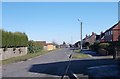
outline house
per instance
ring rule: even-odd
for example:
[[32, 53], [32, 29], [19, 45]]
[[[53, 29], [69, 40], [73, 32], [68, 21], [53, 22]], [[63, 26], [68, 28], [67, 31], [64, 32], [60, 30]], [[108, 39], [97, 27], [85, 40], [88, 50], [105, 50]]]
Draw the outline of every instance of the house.
[[81, 41], [79, 41], [75, 43], [74, 46], [76, 48], [80, 48]]
[[44, 50], [51, 50], [56, 49], [56, 46], [52, 43], [46, 43], [46, 41], [34, 41], [37, 43], [41, 45], [42, 45]]
[[56, 49], [56, 46], [52, 43], [47, 43], [46, 46], [46, 50], [52, 50]]
[[119, 22], [104, 32], [104, 42], [117, 41], [118, 41], [118, 37], [120, 36], [120, 20]]
[[86, 34], [86, 36], [83, 40], [83, 44], [88, 43], [89, 43], [89, 45], [95, 44], [93, 43], [96, 42], [96, 38], [97, 34], [93, 32], [92, 33], [92, 34], [88, 36]]

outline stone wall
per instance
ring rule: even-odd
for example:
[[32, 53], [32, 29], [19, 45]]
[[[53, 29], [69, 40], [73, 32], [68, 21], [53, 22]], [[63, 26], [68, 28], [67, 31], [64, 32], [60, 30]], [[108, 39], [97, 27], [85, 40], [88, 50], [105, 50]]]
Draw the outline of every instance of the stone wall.
[[0, 54], [2, 57], [1, 56], [0, 60], [3, 60], [14, 57], [26, 55], [27, 53], [27, 47], [18, 47], [20, 48], [16, 48], [15, 50], [12, 48], [7, 48], [4, 52], [4, 48], [0, 48]]

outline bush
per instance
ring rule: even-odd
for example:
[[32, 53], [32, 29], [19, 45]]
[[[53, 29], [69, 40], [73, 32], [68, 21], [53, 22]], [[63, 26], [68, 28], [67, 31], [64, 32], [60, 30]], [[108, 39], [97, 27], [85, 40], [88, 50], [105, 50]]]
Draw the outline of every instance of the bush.
[[99, 48], [101, 48], [105, 49], [109, 46], [111, 45], [108, 43], [100, 43], [99, 46]]
[[43, 50], [43, 45], [33, 41], [29, 41], [28, 45], [28, 49], [29, 53], [36, 53], [42, 50]]
[[92, 45], [90, 45], [90, 49], [93, 51], [98, 52], [99, 47], [99, 43], [96, 42]]

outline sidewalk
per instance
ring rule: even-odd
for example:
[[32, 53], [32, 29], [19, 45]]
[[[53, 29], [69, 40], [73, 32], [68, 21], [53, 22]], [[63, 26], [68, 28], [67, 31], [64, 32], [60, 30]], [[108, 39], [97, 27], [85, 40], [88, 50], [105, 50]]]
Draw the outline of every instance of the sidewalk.
[[90, 50], [83, 49], [81, 53], [86, 54], [88, 54], [92, 57], [90, 58], [97, 59], [112, 59], [113, 57], [114, 56], [108, 55], [109, 56], [103, 55], [101, 55], [97, 53]]

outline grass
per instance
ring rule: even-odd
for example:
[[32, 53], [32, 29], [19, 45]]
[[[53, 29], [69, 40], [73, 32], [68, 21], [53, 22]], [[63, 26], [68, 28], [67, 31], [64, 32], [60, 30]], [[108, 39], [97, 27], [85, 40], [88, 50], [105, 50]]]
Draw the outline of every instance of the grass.
[[80, 53], [80, 49], [77, 49], [72, 52]]
[[77, 49], [72, 52], [75, 52], [75, 54], [73, 54], [72, 58], [76, 58], [81, 59], [85, 58], [89, 58], [91, 57], [87, 54], [79, 53], [82, 51], [79, 49]]
[[[2, 65], [13, 63], [21, 61], [25, 61], [31, 58], [33, 58], [47, 53], [51, 51], [40, 51], [42, 52], [32, 53], [28, 53], [27, 55], [15, 57], [4, 60], [2, 60]], [[56, 48], [55, 50], [57, 50]], [[0, 63], [1, 65], [1, 61]], [[52, 49], [52, 51], [53, 51], [53, 50]]]
[[89, 58], [91, 57], [87, 54], [84, 54], [81, 53], [77, 54], [73, 54], [72, 58], [77, 58], [81, 59], [85, 58]]

